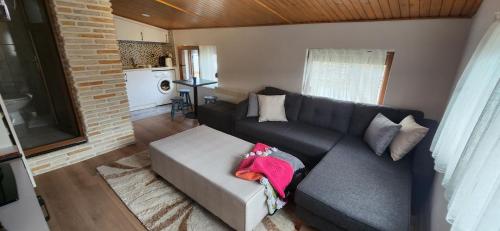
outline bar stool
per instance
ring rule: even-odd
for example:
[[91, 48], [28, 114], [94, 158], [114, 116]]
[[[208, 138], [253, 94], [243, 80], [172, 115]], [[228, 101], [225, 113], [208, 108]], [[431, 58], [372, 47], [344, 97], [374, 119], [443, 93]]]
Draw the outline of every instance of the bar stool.
[[206, 104], [212, 103], [215, 104], [217, 100], [217, 96], [204, 96], [205, 105]]
[[193, 107], [190, 96], [190, 89], [179, 89], [179, 93], [181, 98], [183, 98], [183, 107], [189, 107], [192, 111], [193, 109]]
[[173, 120], [176, 112], [179, 111], [185, 112], [184, 111], [184, 98], [179, 96], [176, 96], [171, 99], [171, 120]]

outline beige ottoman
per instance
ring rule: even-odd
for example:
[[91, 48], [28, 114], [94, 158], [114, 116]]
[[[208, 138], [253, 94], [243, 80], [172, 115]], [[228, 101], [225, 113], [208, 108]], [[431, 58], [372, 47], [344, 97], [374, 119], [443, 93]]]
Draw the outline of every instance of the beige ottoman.
[[205, 126], [200, 126], [151, 143], [150, 150], [153, 170], [180, 190], [235, 229], [240, 230], [252, 230], [267, 214], [266, 199], [263, 186], [256, 182], [243, 180], [235, 177], [233, 173], [241, 159], [241, 155], [251, 150], [253, 144]]

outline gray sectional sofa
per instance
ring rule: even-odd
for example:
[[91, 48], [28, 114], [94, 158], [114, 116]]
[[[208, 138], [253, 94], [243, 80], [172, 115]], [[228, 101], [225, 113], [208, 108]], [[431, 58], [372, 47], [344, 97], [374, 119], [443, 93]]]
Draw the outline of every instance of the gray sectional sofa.
[[[266, 95], [277, 95], [286, 94], [285, 107], [288, 122], [267, 122], [259, 123], [256, 118], [246, 118], [248, 100], [238, 104], [234, 112], [234, 127], [230, 128], [234, 135], [252, 142], [262, 142], [279, 148], [296, 156], [304, 162], [310, 171], [306, 177], [298, 186], [294, 197], [297, 215], [308, 224], [321, 230], [409, 230], [412, 211], [418, 211], [426, 200], [434, 175], [433, 162], [429, 148], [438, 122], [426, 119], [421, 111], [397, 109], [388, 107], [355, 103], [302, 95], [284, 91], [276, 88], [268, 87], [258, 93]], [[373, 118], [380, 112], [397, 124], [408, 115], [412, 114], [418, 123], [430, 129], [426, 137], [407, 155], [401, 160], [394, 162], [387, 153], [378, 157], [363, 140], [363, 134]]]

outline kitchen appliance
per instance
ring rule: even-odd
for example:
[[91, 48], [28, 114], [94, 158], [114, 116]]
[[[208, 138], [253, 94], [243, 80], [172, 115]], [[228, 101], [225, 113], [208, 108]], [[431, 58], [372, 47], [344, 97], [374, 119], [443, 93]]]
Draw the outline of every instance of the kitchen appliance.
[[169, 57], [165, 55], [166, 56], [160, 56], [159, 58], [159, 62], [158, 62], [160, 67], [166, 67], [166, 59]]
[[173, 70], [156, 70], [158, 71], [153, 71], [154, 74], [156, 79], [157, 84], [156, 95], [157, 93], [157, 98], [156, 105], [163, 105], [171, 103], [170, 101], [173, 96], [175, 96], [174, 84], [173, 81], [175, 77], [175, 71]]

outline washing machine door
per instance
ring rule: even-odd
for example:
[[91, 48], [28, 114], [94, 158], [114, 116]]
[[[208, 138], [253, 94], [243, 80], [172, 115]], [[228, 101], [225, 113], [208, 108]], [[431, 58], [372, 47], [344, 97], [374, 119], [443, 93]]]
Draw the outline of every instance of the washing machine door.
[[163, 78], [158, 81], [158, 91], [159, 89], [160, 93], [165, 94], [169, 93], [172, 90], [173, 86], [171, 80], [164, 78]]

